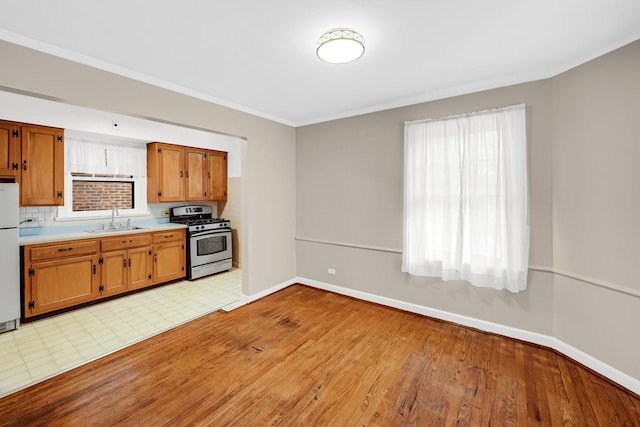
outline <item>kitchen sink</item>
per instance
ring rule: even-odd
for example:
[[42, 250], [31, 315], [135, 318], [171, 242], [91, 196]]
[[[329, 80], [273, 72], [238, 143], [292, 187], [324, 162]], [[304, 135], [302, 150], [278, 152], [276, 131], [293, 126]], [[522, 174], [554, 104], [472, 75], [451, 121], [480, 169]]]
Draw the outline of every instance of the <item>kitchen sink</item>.
[[130, 231], [135, 230], [146, 229], [149, 227], [131, 226], [123, 226], [121, 227], [108, 227], [95, 229], [85, 230], [87, 232], [97, 234], [111, 233], [125, 231]]

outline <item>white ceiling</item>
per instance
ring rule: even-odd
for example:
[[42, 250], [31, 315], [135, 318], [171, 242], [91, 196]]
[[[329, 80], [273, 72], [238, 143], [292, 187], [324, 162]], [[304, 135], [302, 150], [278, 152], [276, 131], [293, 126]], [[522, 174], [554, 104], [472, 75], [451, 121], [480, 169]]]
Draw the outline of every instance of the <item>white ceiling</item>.
[[[235, 0], [231, 1], [195, 0], [114, 0], [99, 2], [80, 0], [3, 0], [1, 6], [0, 39], [29, 47], [294, 126], [298, 126], [512, 84], [548, 78], [640, 38], [640, 1], [636, 0], [317, 0]], [[365, 38], [366, 52], [360, 60], [347, 64], [325, 64], [315, 56], [315, 42], [327, 30], [344, 26], [360, 32]]]

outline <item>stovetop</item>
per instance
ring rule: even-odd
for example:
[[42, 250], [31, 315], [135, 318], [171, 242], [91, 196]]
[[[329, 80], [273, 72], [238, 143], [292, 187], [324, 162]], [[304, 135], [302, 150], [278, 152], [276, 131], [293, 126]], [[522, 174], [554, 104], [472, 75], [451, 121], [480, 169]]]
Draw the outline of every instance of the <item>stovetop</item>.
[[197, 231], [221, 228], [230, 228], [230, 221], [223, 218], [213, 218], [213, 208], [210, 206], [204, 206], [194, 205], [192, 206], [185, 206], [172, 208], [170, 218], [170, 222], [188, 225], [190, 231]]
[[170, 222], [188, 225], [196, 225], [211, 224], [224, 222], [228, 222], [228, 220], [221, 218], [185, 218], [175, 217], [170, 220]]

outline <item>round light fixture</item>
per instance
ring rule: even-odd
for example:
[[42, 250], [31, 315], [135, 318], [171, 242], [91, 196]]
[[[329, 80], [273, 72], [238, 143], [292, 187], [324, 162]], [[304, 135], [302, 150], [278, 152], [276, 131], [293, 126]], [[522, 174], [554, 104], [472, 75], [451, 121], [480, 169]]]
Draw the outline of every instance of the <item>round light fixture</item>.
[[331, 30], [323, 34], [317, 42], [316, 53], [319, 58], [325, 62], [338, 64], [351, 62], [359, 58], [363, 55], [365, 49], [363, 36], [357, 32], [350, 29], [341, 28]]

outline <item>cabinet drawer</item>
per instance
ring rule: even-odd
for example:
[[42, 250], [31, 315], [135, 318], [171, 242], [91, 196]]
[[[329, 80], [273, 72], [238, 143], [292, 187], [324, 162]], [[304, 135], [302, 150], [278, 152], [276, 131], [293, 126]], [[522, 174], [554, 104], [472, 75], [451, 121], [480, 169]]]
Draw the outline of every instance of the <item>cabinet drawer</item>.
[[35, 261], [68, 257], [82, 255], [96, 254], [99, 250], [99, 240], [88, 240], [86, 241], [80, 241], [64, 242], [55, 244], [30, 246], [30, 260]]
[[179, 230], [155, 233], [153, 236], [154, 244], [166, 242], [185, 240], [185, 231], [182, 229]]
[[103, 252], [107, 251], [120, 250], [130, 248], [145, 246], [150, 246], [152, 239], [150, 234], [146, 233], [145, 234], [123, 235], [116, 237], [109, 238], [101, 240], [101, 249]]

